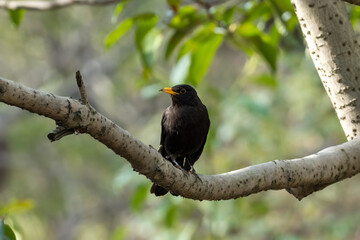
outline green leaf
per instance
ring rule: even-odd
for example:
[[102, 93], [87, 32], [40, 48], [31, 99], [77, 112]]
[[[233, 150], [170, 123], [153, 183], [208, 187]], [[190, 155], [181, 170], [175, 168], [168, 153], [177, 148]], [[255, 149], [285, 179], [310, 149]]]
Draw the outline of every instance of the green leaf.
[[134, 19], [130, 18], [129, 18], [118, 24], [116, 28], [106, 36], [105, 40], [105, 44], [106, 48], [108, 48], [110, 47], [124, 35], [134, 24]]
[[135, 40], [136, 46], [140, 54], [141, 59], [143, 67], [143, 76], [146, 80], [150, 77], [155, 60], [158, 52], [158, 48], [159, 48], [162, 42], [163, 36], [160, 30], [155, 27], [158, 20], [157, 16], [153, 14], [147, 14], [136, 17], [137, 21], [137, 25], [135, 33]]
[[2, 221], [4, 220], [0, 220], [0, 240], [16, 240], [16, 238], [15, 234], [9, 225], [6, 224]]
[[271, 68], [274, 72], [276, 69], [276, 64], [278, 52], [277, 41], [275, 40], [273, 41], [271, 37], [261, 32], [253, 23], [249, 22], [247, 22], [238, 27], [236, 31], [238, 35], [248, 40], [248, 43], [252, 45], [256, 51], [258, 53], [261, 55]]
[[247, 22], [242, 24], [237, 28], [237, 32], [240, 36], [247, 37], [251, 37], [258, 36], [262, 34], [260, 30], [252, 23], [251, 22]]
[[256, 76], [253, 80], [254, 82], [264, 86], [267, 86], [273, 88], [277, 87], [277, 82], [276, 78], [275, 78], [271, 75], [265, 74], [261, 74], [263, 75]]
[[120, 2], [119, 2], [114, 9], [111, 20], [112, 22], [116, 22], [118, 17], [121, 13], [123, 10], [125, 6], [129, 1], [130, 0], [124, 0]]
[[8, 13], [10, 18], [12, 22], [15, 26], [15, 27], [19, 27], [20, 24], [22, 19], [23, 19], [24, 13], [25, 15], [25, 10], [23, 9], [18, 9], [16, 10], [8, 10]]
[[3, 206], [0, 206], [0, 216], [3, 215], [8, 214], [12, 214], [29, 210], [33, 208], [34, 204], [32, 200], [26, 199], [24, 200], [16, 200], [9, 203]]
[[192, 28], [186, 28], [184, 29], [180, 29], [174, 32], [174, 33], [169, 40], [167, 44], [167, 45], [165, 53], [165, 59], [167, 59], [169, 58], [171, 54], [181, 41], [188, 33]]
[[136, 211], [140, 210], [141, 207], [145, 200], [148, 195], [148, 185], [142, 185], [138, 186], [133, 195], [131, 201], [131, 206], [134, 211]]
[[235, 11], [235, 7], [233, 6], [234, 7], [230, 7], [225, 10], [222, 16], [222, 20], [227, 24], [230, 24], [233, 18], [234, 13]]
[[[196, 30], [196, 31], [190, 39], [183, 44], [178, 53], [176, 69], [182, 69], [185, 73], [186, 69], [184, 68], [188, 65], [187, 61], [183, 61], [183, 57], [189, 54], [191, 55], [191, 63], [185, 81], [194, 85], [198, 84], [205, 74], [217, 49], [223, 41], [224, 35], [214, 24], [210, 23]], [[183, 76], [179, 76], [180, 71], [174, 70], [172, 75], [172, 79], [183, 79]]]
[[206, 73], [216, 51], [222, 42], [224, 36], [221, 34], [213, 33], [212, 35], [208, 36], [206, 40], [201, 42], [193, 49], [191, 57], [191, 63], [187, 79], [187, 83], [188, 82], [194, 85], [198, 84]]
[[178, 60], [175, 65], [171, 72], [170, 77], [170, 81], [172, 85], [177, 85], [185, 82], [186, 78], [188, 75], [189, 70], [191, 62], [191, 54], [189, 53], [185, 55]]
[[158, 18], [156, 15], [152, 14], [148, 14], [146, 15], [137, 16], [136, 18], [137, 22], [137, 25], [135, 33], [135, 41], [136, 45], [139, 50], [143, 47], [143, 42], [146, 36], [155, 26], [158, 20]]
[[193, 29], [199, 25], [208, 21], [207, 15], [205, 14], [201, 11], [197, 11], [193, 6], [188, 5], [179, 9], [177, 13], [171, 20], [168, 24], [168, 27], [176, 29], [192, 28]]
[[274, 72], [276, 69], [276, 64], [278, 52], [278, 47], [272, 44], [270, 39], [266, 37], [259, 37], [261, 36], [252, 38], [252, 40], [258, 52], [261, 55], [271, 68]]
[[185, 42], [180, 49], [177, 56], [177, 60], [178, 60], [186, 54], [193, 50], [194, 49], [199, 45], [207, 41], [207, 39], [213, 35], [216, 26], [213, 24], [206, 24], [208, 25], [202, 26], [203, 27], [197, 29], [192, 35], [192, 37]]

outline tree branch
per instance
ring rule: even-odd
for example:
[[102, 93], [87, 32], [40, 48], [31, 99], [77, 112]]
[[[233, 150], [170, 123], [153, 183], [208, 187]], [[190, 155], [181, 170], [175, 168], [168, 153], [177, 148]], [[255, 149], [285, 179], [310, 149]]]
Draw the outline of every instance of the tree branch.
[[358, 5], [360, 6], [360, 0], [344, 0], [342, 1], [347, 2], [351, 4]]
[[[359, 46], [352, 26], [347, 14], [344, 3], [339, 0], [321, 2], [314, 0], [291, 0], [301, 27], [307, 46], [313, 61], [324, 87], [332, 103], [348, 140], [353, 139], [359, 135], [360, 129], [360, 99], [359, 95], [360, 89], [360, 78], [358, 74], [360, 70], [358, 63], [360, 57]], [[312, 192], [324, 189], [325, 185], [309, 186], [297, 189], [289, 189], [289, 192], [293, 194], [297, 197], [310, 195]]]
[[42, 10], [49, 10], [62, 8], [74, 5], [87, 5], [92, 6], [107, 5], [116, 3], [122, 1], [120, 0], [66, 0], [44, 1], [14, 1], [0, 0], [0, 8], [1, 8], [9, 10], [13, 10], [22, 9], [39, 11]]
[[320, 78], [337, 114], [343, 129], [348, 140], [352, 139], [360, 134], [360, 99], [359, 95], [360, 89], [360, 68], [359, 61], [360, 57], [359, 44], [349, 18], [344, 4], [339, 0], [328, 1], [306, 0], [292, 0], [293, 5], [299, 21], [307, 46]]
[[360, 172], [360, 137], [341, 145], [328, 148], [307, 157], [290, 160], [277, 160], [217, 175], [200, 175], [201, 181], [197, 180], [194, 176], [185, 174], [166, 160], [153, 148], [144, 144], [129, 133], [95, 110], [89, 105], [84, 104], [80, 101], [65, 97], [57, 96], [32, 89], [12, 81], [0, 78], [0, 101], [52, 119], [65, 129], [75, 129], [80, 133], [87, 133], [130, 162], [134, 170], [144, 175], [152, 181], [184, 197], [199, 200], [222, 200], [236, 198], [271, 189], [276, 190], [294, 188], [301, 186], [320, 186], [333, 183], [351, 177]]
[[[28, 1], [0, 0], [0, 8], [11, 10], [23, 9], [30, 10], [39, 11], [46, 10], [50, 10], [62, 8], [74, 5], [86, 5], [93, 6], [113, 4], [122, 1], [120, 0], [66, 0], [44, 1], [46, 0], [40, 1]], [[201, 5], [209, 8], [213, 6], [218, 5], [229, 1], [231, 0], [192, 0], [196, 2]], [[360, 0], [341, 0], [347, 2], [351, 4], [360, 5]]]

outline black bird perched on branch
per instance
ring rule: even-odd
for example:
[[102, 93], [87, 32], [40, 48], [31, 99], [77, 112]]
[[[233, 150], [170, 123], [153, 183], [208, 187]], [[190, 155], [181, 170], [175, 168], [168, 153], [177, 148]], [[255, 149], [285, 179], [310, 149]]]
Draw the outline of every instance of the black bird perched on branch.
[[[185, 84], [177, 85], [171, 88], [163, 88], [160, 91], [170, 94], [172, 99], [172, 104], [165, 111], [162, 118], [161, 127], [161, 134], [160, 147], [159, 151], [163, 157], [172, 162], [177, 167], [184, 171], [192, 173], [199, 179], [193, 166], [193, 165], [199, 158], [203, 150], [206, 140], [210, 124], [207, 108], [200, 100], [194, 88]], [[153, 184], [150, 192], [153, 193], [157, 196], [165, 195], [168, 191], [159, 185]]]

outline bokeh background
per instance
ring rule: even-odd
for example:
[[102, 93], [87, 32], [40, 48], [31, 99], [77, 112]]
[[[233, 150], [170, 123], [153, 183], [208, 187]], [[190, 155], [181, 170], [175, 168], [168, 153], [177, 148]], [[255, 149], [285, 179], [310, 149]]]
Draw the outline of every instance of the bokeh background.
[[[213, 202], [188, 200], [170, 195], [158, 198], [148, 193], [152, 182], [133, 171], [128, 163], [88, 135], [69, 136], [51, 144], [46, 135], [56, 127], [54, 121], [0, 103], [0, 213], [16, 232], [18, 239], [77, 239], [82, 240], [119, 239], [265, 239], [295, 240], [308, 239], [360, 239], [360, 204], [359, 176], [337, 183], [304, 199], [300, 202], [283, 190], [263, 192], [235, 200]], [[0, 76], [46, 92], [75, 98], [79, 96], [75, 81], [75, 71], [80, 70], [86, 83], [90, 102], [100, 112], [144, 142], [155, 147], [159, 146], [161, 114], [171, 101], [168, 95], [159, 93], [158, 89], [185, 80], [176, 57], [165, 58], [166, 39], [171, 38], [171, 31], [162, 32], [163, 41], [156, 50], [150, 70], [146, 69], [134, 39], [134, 28], [130, 30], [108, 49], [105, 45], [104, 40], [119, 22], [131, 16], [149, 12], [156, 14], [162, 20], [168, 18], [169, 6], [163, 0], [131, 0], [118, 17], [114, 16], [114, 5], [98, 7], [77, 6], [51, 11], [26, 11], [18, 27], [9, 19], [9, 12], [0, 9]], [[276, 43], [277, 55], [275, 68], [255, 50], [251, 52], [239, 50], [236, 44], [224, 40], [218, 48], [207, 72], [199, 81], [191, 82], [210, 111], [211, 129], [204, 153], [196, 164], [196, 171], [201, 174], [217, 174], [276, 159], [289, 159], [309, 155], [326, 147], [346, 141], [339, 122], [304, 46], [296, 21], [290, 31], [280, 34]], [[242, 1], [239, 6], [245, 10], [254, 9], [274, 1]], [[276, 26], [276, 18], [265, 12], [265, 23]], [[348, 8], [355, 26], [359, 10], [355, 8]], [[291, 11], [280, 16], [285, 22], [293, 16]], [[251, 20], [259, 28], [263, 26], [257, 17]], [[264, 10], [256, 15], [264, 19]]]

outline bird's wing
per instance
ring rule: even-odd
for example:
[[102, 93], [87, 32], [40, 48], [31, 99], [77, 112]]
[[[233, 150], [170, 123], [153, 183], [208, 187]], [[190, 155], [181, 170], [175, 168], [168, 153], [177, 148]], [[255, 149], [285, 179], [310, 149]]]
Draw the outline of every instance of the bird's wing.
[[159, 153], [164, 157], [165, 153], [166, 154], [164, 149], [164, 145], [166, 134], [164, 126], [164, 123], [166, 119], [165, 112], [164, 113], [162, 117], [161, 126], [161, 135], [160, 144]]
[[194, 154], [190, 155], [188, 160], [191, 165], [193, 165], [199, 158], [202, 153], [204, 147], [207, 139], [207, 135], [209, 130], [209, 126], [208, 125], [207, 130], [202, 143], [200, 147]]

